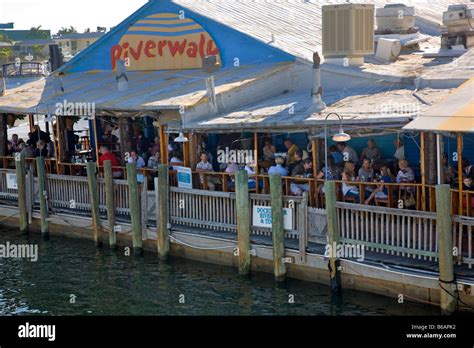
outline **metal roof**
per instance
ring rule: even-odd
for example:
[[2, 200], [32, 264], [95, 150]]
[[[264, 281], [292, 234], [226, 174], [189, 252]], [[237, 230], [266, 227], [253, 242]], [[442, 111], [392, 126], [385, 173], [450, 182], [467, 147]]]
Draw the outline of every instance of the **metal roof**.
[[[448, 94], [451, 89], [425, 89], [414, 94], [414, 90], [398, 89], [366, 94], [349, 96], [335, 102], [320, 113], [312, 113], [309, 108], [311, 104], [311, 98], [309, 94], [300, 92], [290, 93], [258, 103], [241, 107], [239, 111], [223, 114], [198, 121], [184, 123], [184, 128], [191, 131], [207, 130], [218, 131], [252, 130], [259, 129], [269, 132], [274, 131], [280, 131], [284, 128], [292, 131], [305, 130], [322, 127], [325, 122], [324, 117], [331, 112], [336, 112], [344, 118], [344, 125], [350, 125], [352, 129], [365, 128], [369, 125], [378, 126], [387, 125], [399, 127], [407, 123], [429, 107], [428, 103], [436, 102]], [[339, 121], [335, 118], [329, 118], [327, 124], [338, 125]], [[325, 100], [336, 99], [341, 97], [335, 94], [331, 96], [325, 96]], [[347, 95], [352, 91], [346, 91]], [[406, 108], [407, 104], [411, 108]]]
[[[209, 18], [213, 19], [244, 33], [305, 60], [312, 62], [312, 57], [314, 50], [321, 51], [322, 39], [321, 35], [322, 25], [321, 9], [323, 5], [332, 5], [348, 3], [346, 0], [279, 0], [257, 1], [233, 1], [211, 0], [202, 1], [188, 0], [173, 0], [173, 2]], [[463, 3], [470, 4], [469, 0], [396, 0], [395, 3], [403, 3], [409, 6], [414, 6], [416, 10], [416, 16], [430, 22], [441, 24], [443, 11], [446, 11], [449, 5]], [[352, 0], [351, 3], [373, 4], [377, 7], [382, 7], [395, 1], [383, 0]]]
[[430, 108], [417, 119], [405, 126], [404, 129], [411, 130], [426, 130], [442, 132], [459, 132], [474, 133], [474, 76], [457, 88], [447, 97]]
[[[6, 95], [0, 97], [0, 113], [34, 113], [36, 106], [40, 103], [47, 104], [51, 112], [57, 103], [93, 103], [97, 113], [107, 110], [134, 111], [177, 109], [181, 106], [190, 107], [202, 102], [208, 102], [205, 98], [206, 88], [205, 79], [207, 75], [200, 70], [174, 70], [172, 71], [159, 71], [127, 72], [129, 83], [127, 91], [119, 91], [115, 73], [107, 71], [65, 74], [62, 78], [63, 93], [54, 95], [54, 79], [59, 77], [53, 76], [23, 85], [6, 91]], [[261, 64], [244, 66], [233, 68], [223, 69], [215, 73], [216, 94], [242, 86], [268, 74], [286, 68], [289, 64]]]

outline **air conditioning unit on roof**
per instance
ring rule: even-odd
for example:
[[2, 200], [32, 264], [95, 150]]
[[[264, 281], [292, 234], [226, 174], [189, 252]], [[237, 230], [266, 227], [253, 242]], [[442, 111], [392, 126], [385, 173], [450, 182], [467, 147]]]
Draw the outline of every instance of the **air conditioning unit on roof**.
[[367, 4], [352, 4], [347, 4], [322, 6], [322, 52], [325, 58], [361, 58], [363, 63], [363, 56], [373, 54], [374, 52], [374, 6]]

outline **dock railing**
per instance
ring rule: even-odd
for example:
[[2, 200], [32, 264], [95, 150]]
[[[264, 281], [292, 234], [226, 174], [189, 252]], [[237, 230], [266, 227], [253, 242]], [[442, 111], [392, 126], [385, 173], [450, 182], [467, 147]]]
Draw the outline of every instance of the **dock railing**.
[[[368, 250], [381, 253], [426, 260], [437, 260], [436, 212], [395, 208], [390, 206], [379, 206], [356, 204], [351, 202], [337, 201], [336, 206], [341, 242], [364, 245]], [[196, 189], [183, 189], [171, 185], [169, 198], [170, 206], [170, 220], [173, 224], [186, 227], [236, 233], [237, 221], [234, 192], [211, 191], [205, 190], [200, 186]], [[86, 176], [47, 174], [46, 179], [47, 200], [52, 213], [61, 212], [90, 216], [89, 195]], [[325, 243], [325, 210], [313, 207], [300, 196], [284, 195], [283, 200], [284, 207], [291, 210], [292, 220], [290, 227], [286, 226], [285, 235], [288, 239], [298, 240], [301, 253], [309, 242]], [[453, 244], [457, 249], [456, 263], [470, 266], [474, 265], [473, 244], [474, 218], [453, 213]], [[130, 214], [127, 181], [122, 179], [114, 179], [115, 213], [127, 220]], [[18, 191], [11, 187], [13, 178], [6, 179], [16, 174], [15, 169], [0, 169], [0, 200], [5, 204], [16, 204]], [[152, 205], [147, 209], [146, 205], [154, 194], [154, 188], [146, 184], [151, 181], [145, 179], [139, 188], [147, 194], [142, 194], [141, 204], [145, 215], [154, 221], [155, 217], [149, 214]], [[252, 192], [250, 196], [249, 209], [253, 210], [257, 206], [271, 207], [270, 194]], [[27, 193], [32, 208], [37, 210], [37, 178], [33, 179], [31, 170], [28, 174], [32, 180], [27, 180]], [[105, 215], [106, 209], [104, 180], [99, 176], [98, 181], [100, 212]], [[271, 237], [271, 228], [252, 225], [251, 232], [253, 236], [264, 236]], [[195, 178], [199, 183], [201, 173], [194, 173]], [[471, 192], [463, 192], [467, 199], [471, 199]], [[156, 174], [152, 171], [148, 171], [149, 177]], [[453, 201], [457, 193], [452, 189]], [[169, 180], [172, 184], [173, 178], [172, 174]]]

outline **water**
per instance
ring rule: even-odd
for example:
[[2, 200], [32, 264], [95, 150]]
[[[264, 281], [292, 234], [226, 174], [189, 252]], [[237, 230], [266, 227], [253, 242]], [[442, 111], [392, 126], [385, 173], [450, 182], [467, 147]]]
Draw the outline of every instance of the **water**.
[[[332, 302], [328, 286], [295, 280], [290, 280], [283, 286], [275, 284], [272, 275], [257, 273], [250, 277], [241, 277], [234, 268], [206, 264], [175, 258], [166, 263], [158, 261], [155, 254], [147, 254], [142, 258], [125, 256], [122, 249], [116, 253], [105, 248], [97, 252], [92, 242], [53, 236], [51, 241], [43, 242], [37, 234], [27, 237], [21, 236], [18, 232], [2, 230], [0, 234], [0, 244], [13, 243], [34, 243], [39, 245], [39, 258], [36, 263], [23, 259], [0, 258], [0, 315], [7, 315], [418, 315], [439, 314], [438, 308], [410, 303], [398, 304], [397, 300], [367, 293], [345, 290], [342, 300]], [[295, 303], [289, 304], [289, 295], [293, 295]]]

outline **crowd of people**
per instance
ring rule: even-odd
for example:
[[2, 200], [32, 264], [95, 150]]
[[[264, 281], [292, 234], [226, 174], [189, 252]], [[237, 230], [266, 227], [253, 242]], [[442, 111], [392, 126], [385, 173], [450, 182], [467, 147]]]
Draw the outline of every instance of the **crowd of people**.
[[8, 140], [7, 145], [7, 155], [12, 157], [19, 153], [24, 154], [26, 158], [45, 157], [54, 157], [54, 144], [50, 137], [48, 133], [42, 131], [38, 125], [35, 125], [32, 132], [28, 133], [28, 138], [26, 141], [18, 136], [18, 134], [12, 134], [12, 138]]

